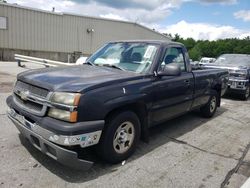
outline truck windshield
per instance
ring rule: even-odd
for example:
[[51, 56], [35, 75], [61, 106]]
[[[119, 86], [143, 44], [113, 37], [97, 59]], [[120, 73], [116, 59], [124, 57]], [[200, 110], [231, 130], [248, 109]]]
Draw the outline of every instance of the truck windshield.
[[148, 71], [155, 57], [158, 47], [158, 45], [139, 42], [141, 43], [131, 42], [119, 42], [117, 43], [110, 43], [106, 45], [91, 56], [87, 61], [92, 64], [98, 66], [108, 66], [112, 68], [117, 68], [122, 70], [135, 72], [138, 73], [144, 73]]
[[230, 66], [243, 66], [250, 67], [250, 55], [242, 54], [225, 54], [218, 57], [218, 58], [215, 62], [216, 65], [227, 66], [227, 65]]

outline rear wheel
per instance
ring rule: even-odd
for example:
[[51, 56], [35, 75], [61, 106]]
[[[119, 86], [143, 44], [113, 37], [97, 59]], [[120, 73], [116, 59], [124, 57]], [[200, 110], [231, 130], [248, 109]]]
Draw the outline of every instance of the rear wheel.
[[106, 127], [104, 131], [103, 132], [100, 142], [97, 148], [97, 152], [102, 158], [108, 162], [113, 163], [118, 163], [126, 159], [130, 156], [132, 155], [135, 150], [140, 137], [140, 122], [136, 114], [130, 111], [126, 111], [110, 117], [107, 121]]
[[200, 108], [201, 114], [205, 117], [209, 118], [213, 116], [217, 109], [217, 101], [218, 99], [217, 94], [213, 94], [210, 98], [208, 103], [204, 106]]

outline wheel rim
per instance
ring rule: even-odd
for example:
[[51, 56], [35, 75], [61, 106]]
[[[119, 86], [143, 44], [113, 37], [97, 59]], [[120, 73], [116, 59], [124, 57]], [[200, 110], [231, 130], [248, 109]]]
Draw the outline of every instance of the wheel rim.
[[215, 111], [216, 107], [216, 97], [215, 96], [211, 99], [210, 106], [210, 112], [213, 113]]
[[245, 98], [247, 99], [249, 97], [250, 91], [250, 87], [248, 87], [246, 91]]
[[115, 151], [120, 154], [124, 153], [130, 149], [133, 143], [135, 135], [135, 130], [134, 125], [130, 122], [123, 122], [118, 128], [115, 133], [113, 140], [113, 146]]

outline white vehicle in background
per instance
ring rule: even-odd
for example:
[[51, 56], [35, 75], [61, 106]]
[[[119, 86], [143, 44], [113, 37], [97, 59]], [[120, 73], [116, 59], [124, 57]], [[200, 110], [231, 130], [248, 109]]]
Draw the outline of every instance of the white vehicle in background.
[[200, 67], [201, 66], [208, 64], [213, 63], [216, 61], [216, 58], [204, 57], [202, 58], [201, 59], [199, 63]]
[[81, 65], [85, 63], [88, 57], [84, 56], [81, 56], [81, 57], [77, 59], [76, 64], [77, 65]]
[[190, 64], [193, 70], [198, 69], [199, 69], [199, 61], [193, 61], [191, 58], [190, 60]]

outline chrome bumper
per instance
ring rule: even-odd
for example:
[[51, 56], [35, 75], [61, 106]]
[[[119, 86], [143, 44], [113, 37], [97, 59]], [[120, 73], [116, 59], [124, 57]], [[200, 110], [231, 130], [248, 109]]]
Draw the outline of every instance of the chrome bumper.
[[87, 170], [91, 168], [93, 164], [93, 162], [85, 160], [79, 159], [78, 157], [78, 153], [65, 148], [59, 146], [45, 139], [40, 135], [34, 132], [26, 126], [25, 126], [18, 120], [12, 117], [12, 115], [8, 114], [8, 116], [12, 121], [23, 136], [27, 138], [33, 146], [43, 153], [62, 164], [71, 168], [77, 169], [80, 170]]
[[25, 118], [25, 117], [20, 115], [16, 113], [14, 109], [8, 109], [7, 113], [9, 118], [13, 121], [18, 122], [18, 125], [24, 127], [30, 131], [37, 134], [47, 140], [59, 145], [66, 146], [74, 146], [78, 145], [83, 148], [98, 144], [102, 131], [97, 131], [89, 133], [77, 135], [59, 135], [52, 132], [48, 130], [43, 128], [35, 123], [32, 123], [26, 119]]
[[234, 79], [230, 79], [229, 77], [228, 87], [229, 85], [230, 89], [241, 90], [246, 90], [248, 85], [249, 80], [244, 80]]

